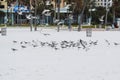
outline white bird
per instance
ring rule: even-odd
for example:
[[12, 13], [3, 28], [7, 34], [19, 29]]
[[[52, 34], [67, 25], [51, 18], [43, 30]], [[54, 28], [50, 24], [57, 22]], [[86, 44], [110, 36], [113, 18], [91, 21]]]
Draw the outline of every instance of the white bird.
[[60, 21], [57, 19], [53, 21], [55, 22], [53, 23], [58, 23]]
[[32, 18], [31, 14], [27, 15], [26, 16], [27, 19], [31, 19]]
[[44, 14], [46, 16], [50, 16], [51, 14], [52, 13], [48, 12]]
[[100, 17], [99, 20], [100, 21], [102, 22], [103, 20], [104, 22], [103, 17], [104, 19], [104, 15]]
[[63, 25], [64, 23], [65, 22], [61, 22], [61, 21], [56, 24], [58, 25]]
[[69, 4], [64, 7], [64, 8], [69, 9], [71, 5], [72, 4]]
[[51, 5], [50, 1], [46, 1], [46, 5]]
[[38, 19], [38, 17], [34, 16], [32, 16], [32, 19]]
[[49, 12], [51, 11], [47, 9], [43, 11], [42, 14], [44, 14], [48, 12]]
[[22, 15], [22, 11], [20, 11], [16, 12], [20, 15]]

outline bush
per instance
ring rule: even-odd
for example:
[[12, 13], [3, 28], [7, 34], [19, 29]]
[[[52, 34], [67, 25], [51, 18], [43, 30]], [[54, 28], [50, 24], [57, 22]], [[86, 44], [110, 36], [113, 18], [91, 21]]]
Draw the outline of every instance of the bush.
[[90, 25], [86, 26], [82, 26], [82, 28], [97, 28], [95, 27], [97, 26], [93, 25], [88, 26]]

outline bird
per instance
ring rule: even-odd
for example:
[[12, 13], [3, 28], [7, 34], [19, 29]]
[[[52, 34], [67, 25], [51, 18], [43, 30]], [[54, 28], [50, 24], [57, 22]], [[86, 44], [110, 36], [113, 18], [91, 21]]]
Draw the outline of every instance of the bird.
[[20, 15], [22, 15], [22, 11], [20, 11], [16, 12]]
[[58, 25], [63, 25], [65, 23], [61, 21], [56, 24]]
[[15, 48], [11, 48], [12, 51], [17, 51], [19, 50]]
[[32, 19], [32, 15], [30, 14], [28, 15], [26, 15], [26, 17], [28, 20]]
[[98, 40], [92, 43], [95, 45], [97, 45], [98, 41]]
[[79, 46], [76, 48], [80, 49], [82, 47]]
[[34, 47], [38, 47], [38, 45], [34, 44], [31, 45]]
[[56, 47], [53, 49], [58, 50], [60, 49]]
[[22, 48], [26, 48], [26, 46], [22, 45], [21, 46]]
[[107, 40], [105, 40], [108, 45], [110, 45], [110, 42]]
[[69, 4], [64, 7], [64, 8], [69, 9], [71, 5], [72, 4]]
[[17, 43], [17, 41], [13, 41], [13, 43]]
[[100, 17], [99, 20], [100, 21], [102, 22], [103, 20], [104, 22], [103, 17], [104, 19], [104, 15]]
[[114, 45], [119, 45], [119, 43], [114, 42]]
[[49, 12], [51, 11], [47, 9], [43, 11], [42, 14], [44, 14], [48, 12]]
[[80, 43], [83, 47], [83, 49], [85, 49], [87, 44], [88, 43], [80, 39]]
[[58, 23], [60, 21], [57, 19], [53, 21], [55, 22], [53, 23]]
[[46, 5], [48, 6], [51, 5], [50, 1], [48, 1], [50, 0], [46, 1]]
[[47, 33], [43, 33], [44, 36], [51, 35]]

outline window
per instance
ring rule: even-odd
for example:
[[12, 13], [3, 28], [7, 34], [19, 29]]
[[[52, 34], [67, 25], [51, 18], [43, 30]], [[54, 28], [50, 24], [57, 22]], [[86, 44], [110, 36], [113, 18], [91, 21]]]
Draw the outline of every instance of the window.
[[106, 5], [106, 3], [103, 4]]
[[0, 5], [0, 8], [4, 8], [5, 6], [4, 5]]

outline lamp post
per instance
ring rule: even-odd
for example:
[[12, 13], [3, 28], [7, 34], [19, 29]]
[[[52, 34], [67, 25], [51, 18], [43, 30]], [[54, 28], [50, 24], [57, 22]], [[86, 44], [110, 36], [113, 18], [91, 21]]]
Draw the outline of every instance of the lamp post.
[[67, 4], [65, 8], [67, 9], [67, 16], [68, 28], [70, 32], [71, 30], [71, 26], [72, 14], [70, 14], [70, 8], [71, 4], [68, 4], [68, 6]]
[[13, 13], [15, 12], [13, 12], [14, 6], [12, 3], [11, 7], [11, 11], [12, 17], [12, 25], [14, 25], [14, 17]]
[[72, 28], [71, 25], [73, 19], [73, 15], [71, 13], [69, 16], [69, 26], [68, 27], [70, 32]]
[[7, 10], [5, 23], [5, 27], [7, 27], [8, 17], [8, 0], [6, 0], [7, 2]]
[[52, 3], [48, 0], [46, 2], [47, 9], [45, 13], [44, 11], [44, 15], [47, 17], [47, 21], [46, 25], [48, 26], [49, 20], [49, 16], [51, 16], [51, 11], [50, 13], [49, 7], [51, 4]]
[[89, 21], [89, 25], [91, 25], [92, 17], [92, 11], [95, 11], [94, 7], [93, 9], [89, 9], [90, 15]]
[[[61, 0], [56, 0], [58, 10], [57, 15], [57, 20], [61, 21], [60, 20], [60, 6]], [[59, 32], [60, 25], [57, 25], [57, 32]]]
[[30, 26], [30, 31], [32, 31], [33, 24], [32, 15], [32, 0], [30, 0], [30, 9], [29, 16], [30, 20], [29, 18]]
[[52, 13], [48, 12], [44, 15], [47, 17], [47, 24], [46, 24], [48, 27], [49, 23], [48, 25], [49, 21], [49, 16], [51, 16], [51, 14]]
[[109, 6], [110, 8], [109, 4], [113, 1], [109, 1], [107, 0], [106, 3], [106, 11], [105, 22], [105, 28], [107, 24], [107, 18], [109, 10]]
[[55, 4], [54, 15], [54, 19], [53, 19], [55, 22], [56, 18], [56, 2], [55, 0]]
[[[19, 22], [19, 15], [17, 15], [17, 26]], [[17, 0], [17, 4], [18, 8], [17, 13], [19, 9], [19, 0]]]
[[[35, 0], [35, 16], [37, 16], [37, 1]], [[37, 27], [36, 22], [37, 22], [37, 18], [35, 18], [35, 29], [33, 30], [37, 31]]]
[[42, 13], [43, 16], [44, 14], [47, 18], [47, 22], [46, 25], [48, 25], [48, 17], [51, 16], [51, 13], [49, 9], [45, 9]]

